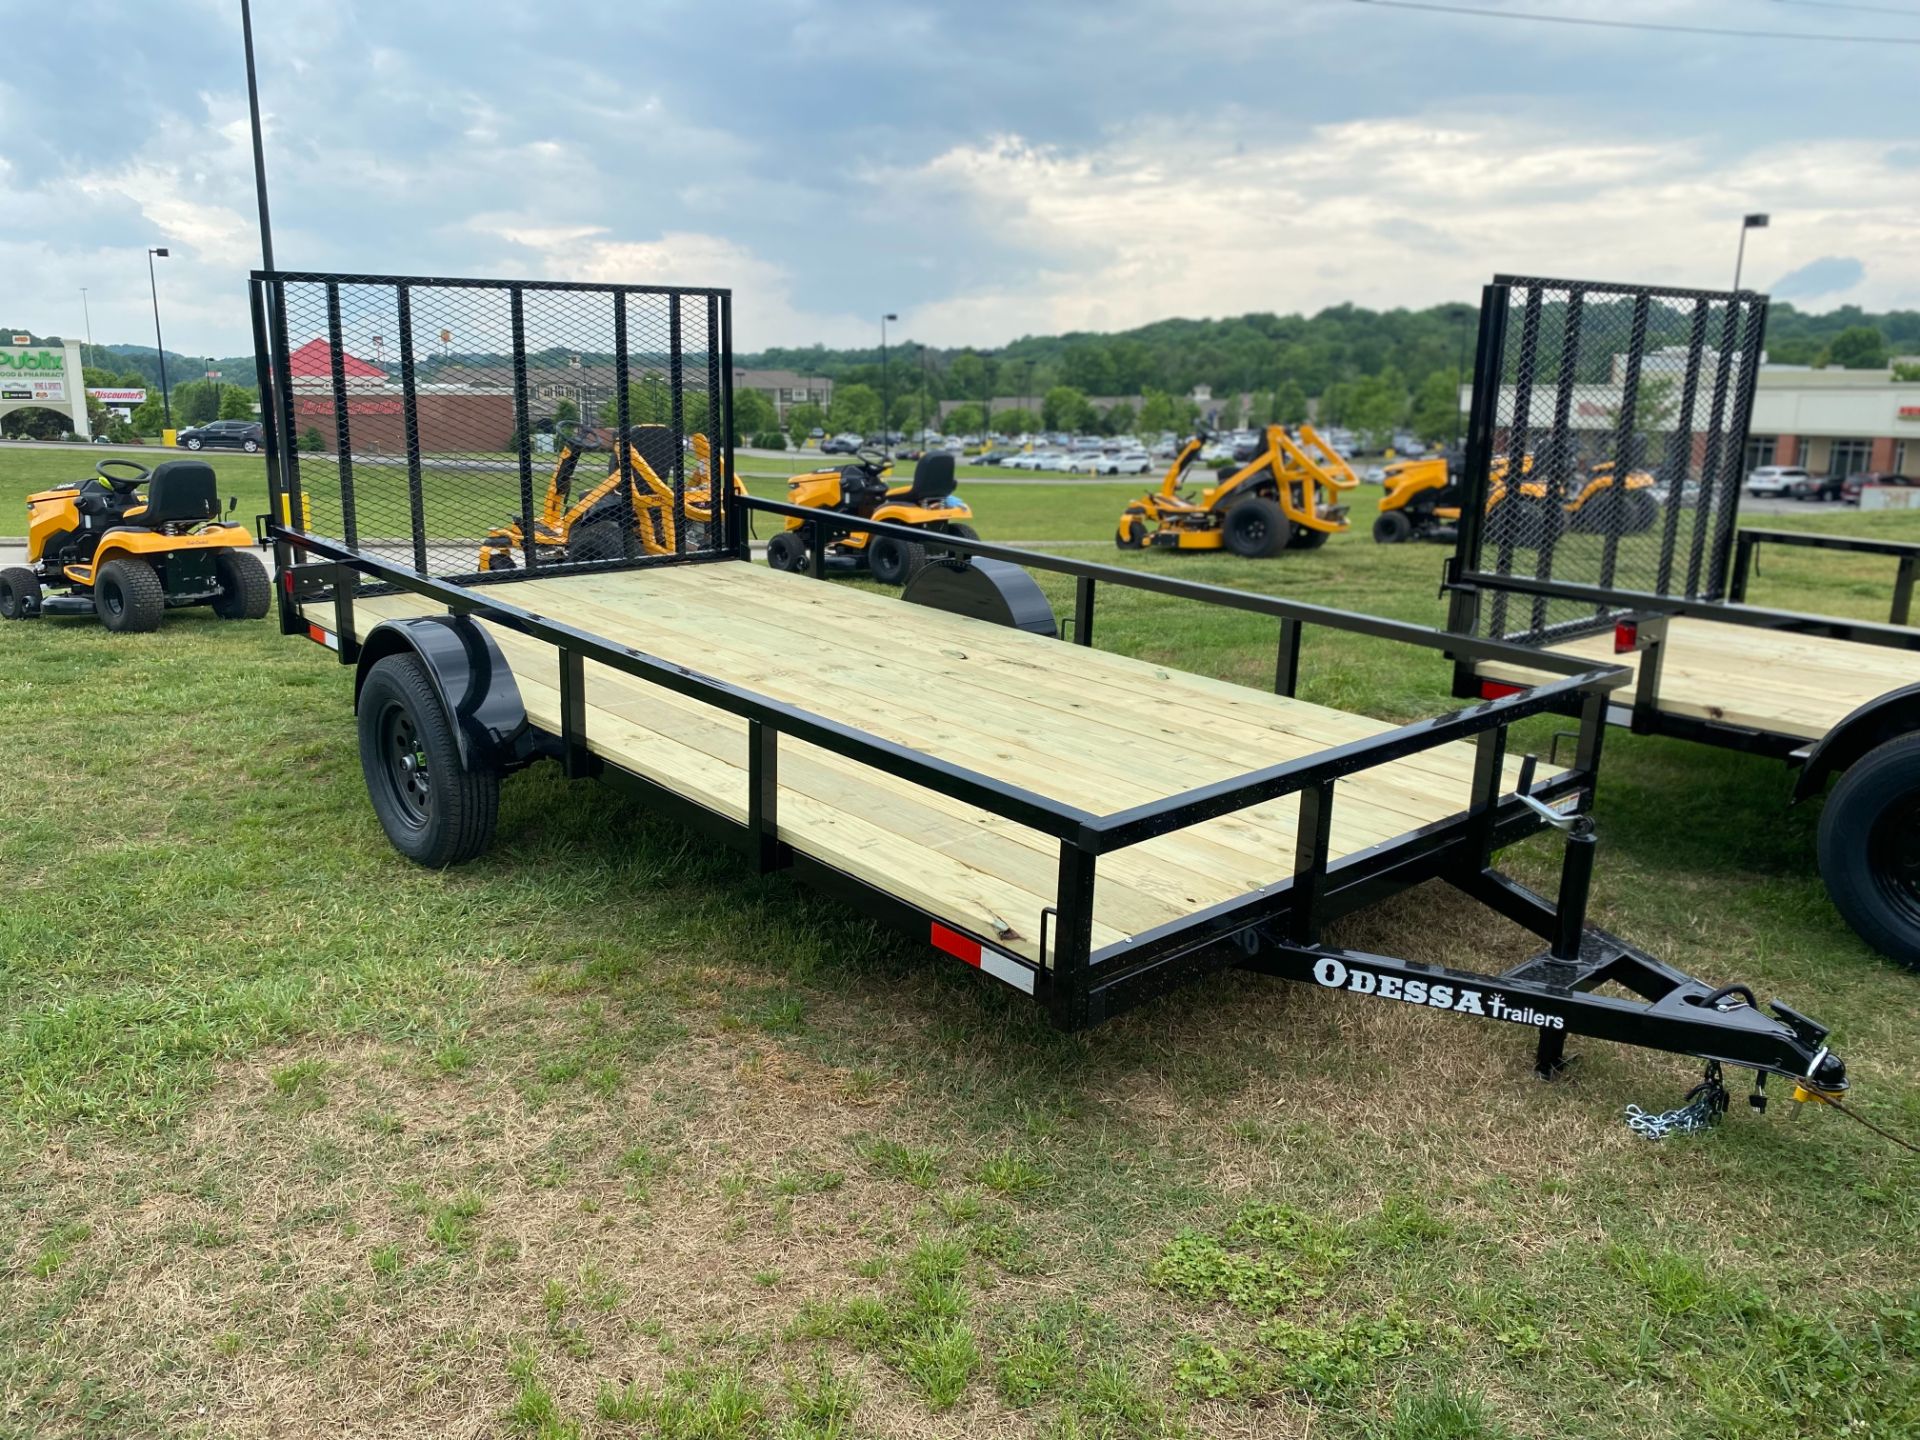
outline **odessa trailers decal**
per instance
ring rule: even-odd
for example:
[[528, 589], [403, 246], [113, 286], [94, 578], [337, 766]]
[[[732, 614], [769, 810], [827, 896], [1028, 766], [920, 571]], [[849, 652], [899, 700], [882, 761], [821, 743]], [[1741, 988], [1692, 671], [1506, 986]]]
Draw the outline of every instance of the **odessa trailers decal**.
[[1332, 957], [1320, 958], [1313, 967], [1313, 978], [1321, 986], [1459, 1013], [1554, 1030], [1565, 1029], [1564, 1017], [1527, 1007], [1517, 1008], [1507, 1003], [1505, 994], [1468, 985], [1441, 983], [1367, 970]]

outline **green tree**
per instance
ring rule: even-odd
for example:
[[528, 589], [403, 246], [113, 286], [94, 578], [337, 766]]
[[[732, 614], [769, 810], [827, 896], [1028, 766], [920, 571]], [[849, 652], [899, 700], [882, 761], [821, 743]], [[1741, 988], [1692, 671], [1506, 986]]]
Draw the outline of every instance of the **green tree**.
[[988, 375], [986, 363], [980, 356], [971, 351], [966, 351], [954, 357], [948, 368], [952, 391], [952, 398], [971, 400], [984, 397], [986, 393]]
[[1894, 382], [1905, 383], [1920, 382], [1920, 362], [1905, 362], [1892, 365], [1892, 378]]
[[1297, 381], [1290, 378], [1281, 383], [1274, 391], [1270, 424], [1297, 425], [1308, 419], [1308, 401], [1305, 391]]
[[1855, 325], [1844, 330], [1829, 343], [1828, 360], [1833, 365], [1849, 369], [1878, 369], [1887, 366], [1889, 359], [1886, 337], [1873, 326]]
[[218, 419], [228, 419], [249, 420], [255, 417], [256, 394], [244, 387], [236, 385], [228, 385], [221, 388], [218, 406]]
[[797, 442], [803, 442], [814, 429], [824, 429], [826, 422], [826, 414], [822, 407], [812, 401], [791, 406], [786, 415], [788, 433]]
[[1242, 426], [1244, 419], [1244, 412], [1241, 399], [1237, 394], [1228, 397], [1221, 406], [1219, 414], [1219, 426], [1224, 430], [1235, 430]]
[[1408, 398], [1404, 385], [1397, 371], [1390, 368], [1379, 374], [1362, 376], [1353, 383], [1342, 420], [1366, 438], [1370, 448], [1379, 449], [1390, 443], [1392, 433], [1406, 415]]
[[215, 383], [204, 380], [190, 380], [173, 387], [171, 395], [171, 406], [176, 429], [204, 424], [218, 417], [218, 400]]
[[733, 398], [734, 425], [737, 432], [749, 434], [775, 430], [778, 423], [774, 404], [763, 391], [751, 389], [737, 390]]
[[1183, 428], [1185, 418], [1178, 400], [1164, 391], [1148, 389], [1143, 396], [1138, 418], [1139, 427], [1143, 433], [1156, 434], [1165, 431], [1177, 431]]
[[863, 383], [836, 385], [830, 412], [832, 430], [865, 435], [878, 431], [881, 426], [881, 409], [879, 396], [873, 388]]
[[1093, 411], [1083, 392], [1075, 386], [1059, 385], [1048, 390], [1043, 400], [1042, 417], [1046, 429], [1078, 432], [1089, 428], [1093, 420]]
[[1017, 406], [994, 411], [991, 428], [996, 432], [1010, 435], [1029, 434], [1042, 429], [1040, 417], [1029, 410]]
[[1103, 433], [1110, 436], [1122, 436], [1133, 432], [1136, 416], [1134, 408], [1129, 402], [1121, 401], [1108, 408], [1101, 417], [1101, 428]]
[[578, 407], [571, 399], [563, 398], [556, 403], [552, 419], [556, 428], [563, 424], [577, 424], [580, 419], [580, 412]]
[[136, 432], [142, 435], [158, 435], [164, 427], [165, 421], [161, 394], [156, 390], [149, 390], [148, 399], [132, 410], [130, 420]]
[[1422, 384], [1413, 402], [1411, 426], [1421, 439], [1429, 441], [1450, 441], [1459, 429], [1458, 395], [1453, 376], [1443, 371], [1434, 371]]
[[979, 404], [967, 402], [955, 406], [946, 416], [942, 423], [946, 433], [955, 435], [976, 433], [982, 428], [982, 411]]

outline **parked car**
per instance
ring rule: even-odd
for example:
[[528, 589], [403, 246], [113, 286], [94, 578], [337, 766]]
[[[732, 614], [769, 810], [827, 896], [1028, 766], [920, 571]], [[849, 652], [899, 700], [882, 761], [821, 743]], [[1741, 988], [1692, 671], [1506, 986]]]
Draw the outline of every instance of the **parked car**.
[[231, 448], [253, 453], [264, 447], [264, 432], [261, 422], [234, 419], [213, 421], [179, 431], [176, 438], [178, 446], [194, 451], [210, 448]]
[[1761, 466], [1750, 472], [1745, 481], [1746, 492], [1755, 498], [1770, 497], [1801, 497], [1814, 486], [1814, 479], [1805, 468], [1793, 466]]
[[822, 454], [855, 454], [865, 442], [862, 436], [855, 434], [839, 434], [822, 439], [819, 447]]
[[1847, 504], [1860, 504], [1863, 487], [1869, 485], [1910, 488], [1920, 486], [1920, 480], [1903, 474], [1873, 471], [1856, 473], [1848, 476], [1841, 482], [1841, 499]]
[[1812, 501], [1842, 501], [1844, 493], [1845, 476], [1811, 476], [1809, 485], [1795, 493], [1795, 498]]

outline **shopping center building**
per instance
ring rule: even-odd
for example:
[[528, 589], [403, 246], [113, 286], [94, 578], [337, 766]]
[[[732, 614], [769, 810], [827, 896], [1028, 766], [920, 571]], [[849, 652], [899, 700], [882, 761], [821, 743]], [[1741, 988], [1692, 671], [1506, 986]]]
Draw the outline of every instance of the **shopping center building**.
[[1890, 369], [1824, 369], [1763, 365], [1758, 375], [1746, 465], [1799, 465], [1816, 474], [1840, 477], [1864, 471], [1913, 475], [1920, 471], [1920, 382], [1895, 382]]

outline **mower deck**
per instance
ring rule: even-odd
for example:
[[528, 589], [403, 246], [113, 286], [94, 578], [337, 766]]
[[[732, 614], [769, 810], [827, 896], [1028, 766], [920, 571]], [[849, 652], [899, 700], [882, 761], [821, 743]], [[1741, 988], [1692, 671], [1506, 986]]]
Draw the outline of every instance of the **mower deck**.
[[[513, 604], [1098, 814], [1144, 803], [1392, 730], [1382, 722], [835, 585], [821, 585], [738, 561], [515, 581]], [[1041, 910], [1055, 903], [1057, 845], [1044, 835], [810, 745], [791, 743], [781, 753], [778, 838], [798, 851], [1032, 960], [1041, 960]], [[1107, 857], [1095, 883], [1093, 944], [1100, 949], [1293, 877], [1299, 799], [1289, 797], [1146, 841]], [[585, 745], [598, 757], [737, 822], [747, 819], [747, 723], [602, 665], [586, 664]], [[1396, 842], [1462, 811], [1472, 791], [1475, 747], [1456, 742], [1358, 772], [1339, 782], [1328, 859], [1335, 861]], [[487, 623], [514, 673], [530, 721], [551, 733], [561, 730], [557, 656], [553, 646]], [[441, 612], [430, 600], [405, 593], [358, 597], [352, 610], [360, 640], [384, 619]], [[335, 607], [329, 601], [305, 607], [308, 623], [331, 629]], [[1517, 784], [1518, 762], [1507, 762], [1504, 789]]]
[[[1818, 741], [1855, 710], [1900, 687], [1920, 683], [1920, 654], [1826, 636], [1721, 622], [1706, 618], [1674, 617], [1669, 621], [1654, 706], [1659, 714]], [[1641, 657], [1636, 653], [1615, 654], [1613, 629], [1548, 647], [1556, 653], [1598, 663], [1617, 664], [1636, 670]], [[1474, 667], [1477, 677], [1509, 683], [1537, 683], [1542, 676], [1516, 665], [1482, 661]], [[1619, 692], [1617, 703], [1630, 701], [1634, 691], [1630, 686]]]

